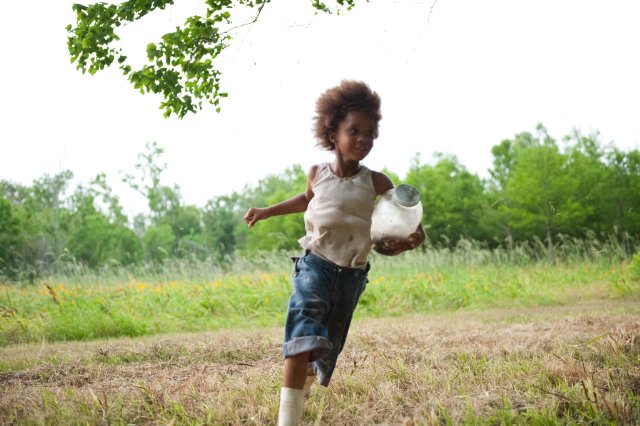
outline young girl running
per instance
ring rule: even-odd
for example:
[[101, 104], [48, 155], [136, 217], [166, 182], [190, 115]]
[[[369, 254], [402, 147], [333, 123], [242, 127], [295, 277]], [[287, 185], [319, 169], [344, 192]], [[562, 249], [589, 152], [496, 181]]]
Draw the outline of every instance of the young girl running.
[[[289, 300], [285, 329], [283, 385], [280, 398], [279, 425], [295, 425], [301, 422], [306, 391], [314, 379], [322, 386], [328, 386], [339, 354], [343, 348], [357, 302], [366, 285], [369, 267], [368, 258], [372, 245], [370, 234], [372, 214], [376, 197], [394, 188], [390, 179], [382, 173], [370, 170], [361, 163], [371, 150], [378, 133], [378, 124], [381, 118], [379, 96], [364, 83], [357, 81], [342, 81], [340, 85], [324, 92], [317, 101], [314, 122], [315, 136], [321, 148], [335, 152], [334, 162], [313, 165], [308, 172], [305, 192], [277, 204], [264, 208], [250, 208], [243, 218], [251, 228], [259, 221], [277, 215], [304, 212], [306, 235], [299, 241], [305, 252], [304, 257], [294, 258], [293, 291]], [[421, 225], [405, 240], [387, 241], [373, 248], [384, 255], [394, 255], [417, 247], [426, 239]]]

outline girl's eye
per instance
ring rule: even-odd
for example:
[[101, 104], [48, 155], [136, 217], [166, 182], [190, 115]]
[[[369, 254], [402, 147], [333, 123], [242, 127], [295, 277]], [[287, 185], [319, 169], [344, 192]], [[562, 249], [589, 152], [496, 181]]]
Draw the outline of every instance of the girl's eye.
[[350, 129], [349, 132], [350, 135], [355, 135], [357, 134], [357, 130], [355, 129]]

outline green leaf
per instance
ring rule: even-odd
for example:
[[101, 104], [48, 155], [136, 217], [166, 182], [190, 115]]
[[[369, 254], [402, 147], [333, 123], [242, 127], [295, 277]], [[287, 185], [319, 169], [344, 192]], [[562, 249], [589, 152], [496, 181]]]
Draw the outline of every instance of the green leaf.
[[[174, 0], [127, 0], [116, 4], [100, 2], [87, 6], [75, 4], [71, 7], [76, 13], [76, 24], [67, 26], [68, 37], [67, 46], [72, 62], [76, 62], [79, 70], [93, 74], [111, 65], [116, 58], [120, 68], [135, 88], [143, 93], [153, 92], [163, 95], [161, 107], [165, 114], [175, 114], [181, 117], [188, 113], [200, 110], [207, 103], [217, 107], [221, 98], [228, 96], [219, 92], [220, 73], [216, 68], [215, 58], [228, 46], [227, 40], [231, 40], [231, 36], [222, 32], [220, 26], [231, 21], [231, 8], [241, 6], [262, 8], [269, 0], [205, 0], [207, 7], [206, 14], [188, 17], [182, 26], [162, 36], [159, 42], [146, 44], [148, 64], [133, 74], [131, 67], [125, 64], [127, 58], [118, 47], [111, 46], [121, 38], [114, 32], [123, 25], [137, 20], [156, 9], [164, 9], [166, 5], [174, 4]], [[319, 0], [313, 0], [314, 7], [329, 11], [327, 6]], [[354, 0], [335, 0], [341, 6], [351, 6]]]

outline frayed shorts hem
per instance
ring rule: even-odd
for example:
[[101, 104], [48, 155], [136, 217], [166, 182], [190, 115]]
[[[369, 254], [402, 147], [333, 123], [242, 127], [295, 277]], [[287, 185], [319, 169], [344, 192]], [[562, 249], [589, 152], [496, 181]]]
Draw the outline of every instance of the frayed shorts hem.
[[332, 348], [332, 344], [329, 339], [321, 336], [303, 336], [301, 337], [295, 337], [284, 343], [283, 351], [285, 359], [286, 358], [306, 352], [310, 352], [310, 362], [330, 352]]

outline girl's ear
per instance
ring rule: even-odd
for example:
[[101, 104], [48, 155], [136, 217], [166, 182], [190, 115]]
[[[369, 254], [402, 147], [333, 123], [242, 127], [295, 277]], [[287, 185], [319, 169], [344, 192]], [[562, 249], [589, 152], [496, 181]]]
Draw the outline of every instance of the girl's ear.
[[335, 132], [333, 131], [329, 131], [328, 133], [329, 141], [335, 145], [335, 139], [334, 141], [335, 136]]

